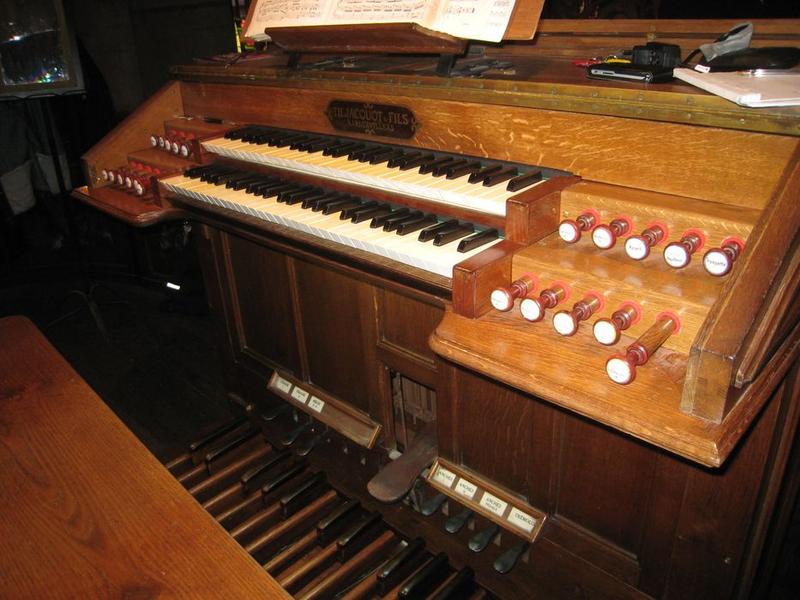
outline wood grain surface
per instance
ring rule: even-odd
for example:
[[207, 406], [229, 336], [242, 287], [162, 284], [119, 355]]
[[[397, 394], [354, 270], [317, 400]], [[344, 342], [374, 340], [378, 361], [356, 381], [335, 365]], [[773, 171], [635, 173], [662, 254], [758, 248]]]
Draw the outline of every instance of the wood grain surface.
[[189, 598], [288, 598], [285, 592], [251, 559], [166, 471], [54, 349], [30, 321], [20, 316], [0, 319], [0, 506], [0, 598], [184, 597]]

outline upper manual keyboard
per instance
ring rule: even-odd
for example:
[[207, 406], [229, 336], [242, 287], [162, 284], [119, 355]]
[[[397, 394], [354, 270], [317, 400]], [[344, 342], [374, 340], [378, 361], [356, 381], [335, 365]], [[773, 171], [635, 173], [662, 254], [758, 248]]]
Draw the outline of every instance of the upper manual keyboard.
[[506, 200], [517, 193], [538, 184], [547, 177], [548, 171], [534, 167], [389, 145], [377, 144], [351, 139], [258, 126], [249, 126], [227, 132], [225, 136], [204, 141], [203, 145], [208, 151], [222, 156], [368, 187], [494, 215], [504, 216]]

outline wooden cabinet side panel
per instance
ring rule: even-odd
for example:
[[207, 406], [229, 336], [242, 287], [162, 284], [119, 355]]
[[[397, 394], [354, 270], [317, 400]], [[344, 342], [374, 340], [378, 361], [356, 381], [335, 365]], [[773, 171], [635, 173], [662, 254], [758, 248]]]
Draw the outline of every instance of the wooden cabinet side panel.
[[223, 245], [226, 256], [227, 276], [232, 302], [234, 323], [237, 339], [237, 350], [267, 367], [271, 361], [295, 373], [300, 373], [300, 359], [296, 337], [295, 318], [291, 297], [291, 281], [288, 270], [286, 256], [234, 235], [223, 234]]
[[372, 406], [378, 379], [375, 352], [375, 310], [372, 286], [308, 262], [297, 260], [295, 264], [299, 307], [306, 347], [310, 381], [351, 404], [356, 408], [382, 421], [381, 412], [377, 406]]

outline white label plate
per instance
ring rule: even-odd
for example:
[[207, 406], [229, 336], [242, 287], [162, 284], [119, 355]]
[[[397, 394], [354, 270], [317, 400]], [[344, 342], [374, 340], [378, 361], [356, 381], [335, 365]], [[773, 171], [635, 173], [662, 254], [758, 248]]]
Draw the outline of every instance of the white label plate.
[[275, 377], [275, 387], [280, 391], [289, 394], [293, 386], [291, 382], [279, 376]]
[[506, 502], [488, 492], [484, 492], [483, 496], [479, 504], [482, 507], [496, 515], [502, 517], [508, 505]]
[[317, 413], [321, 413], [325, 406], [325, 402], [315, 396], [311, 396], [310, 400], [308, 402], [308, 406]]
[[470, 499], [473, 499], [477, 491], [477, 486], [468, 481], [461, 478], [456, 485], [456, 492]]
[[309, 392], [306, 391], [296, 386], [291, 393], [291, 397], [301, 403], [305, 404], [309, 396]]
[[513, 506], [507, 520], [517, 527], [529, 533], [532, 532], [537, 520], [532, 516], [519, 510]]
[[448, 488], [452, 488], [456, 475], [452, 472], [440, 466], [437, 469], [433, 477], [435, 481]]

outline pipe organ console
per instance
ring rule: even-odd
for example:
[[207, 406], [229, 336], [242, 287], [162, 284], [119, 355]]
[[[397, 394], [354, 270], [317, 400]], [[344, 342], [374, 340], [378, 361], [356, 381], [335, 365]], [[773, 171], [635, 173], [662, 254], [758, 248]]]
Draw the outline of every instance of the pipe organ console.
[[[800, 112], [794, 108], [747, 110], [680, 84], [651, 85], [588, 82], [569, 59], [572, 33], [561, 23], [543, 23], [536, 43], [481, 50], [514, 66], [476, 78], [438, 77], [435, 60], [392, 56], [355, 58], [339, 70], [309, 62], [292, 69], [281, 52], [226, 67], [201, 63], [175, 68], [174, 79], [83, 157], [89, 185], [75, 196], [138, 227], [175, 217], [192, 221], [211, 307], [219, 326], [226, 384], [245, 417], [200, 439], [167, 466], [180, 482], [287, 591], [299, 598], [745, 597], [763, 592], [797, 486], [798, 362], [798, 226], [800, 222]], [[699, 26], [664, 22], [654, 26], [660, 39], [688, 45], [709, 37]], [[613, 42], [587, 32], [572, 54]], [[644, 39], [643, 24], [621, 22], [628, 38]]]

